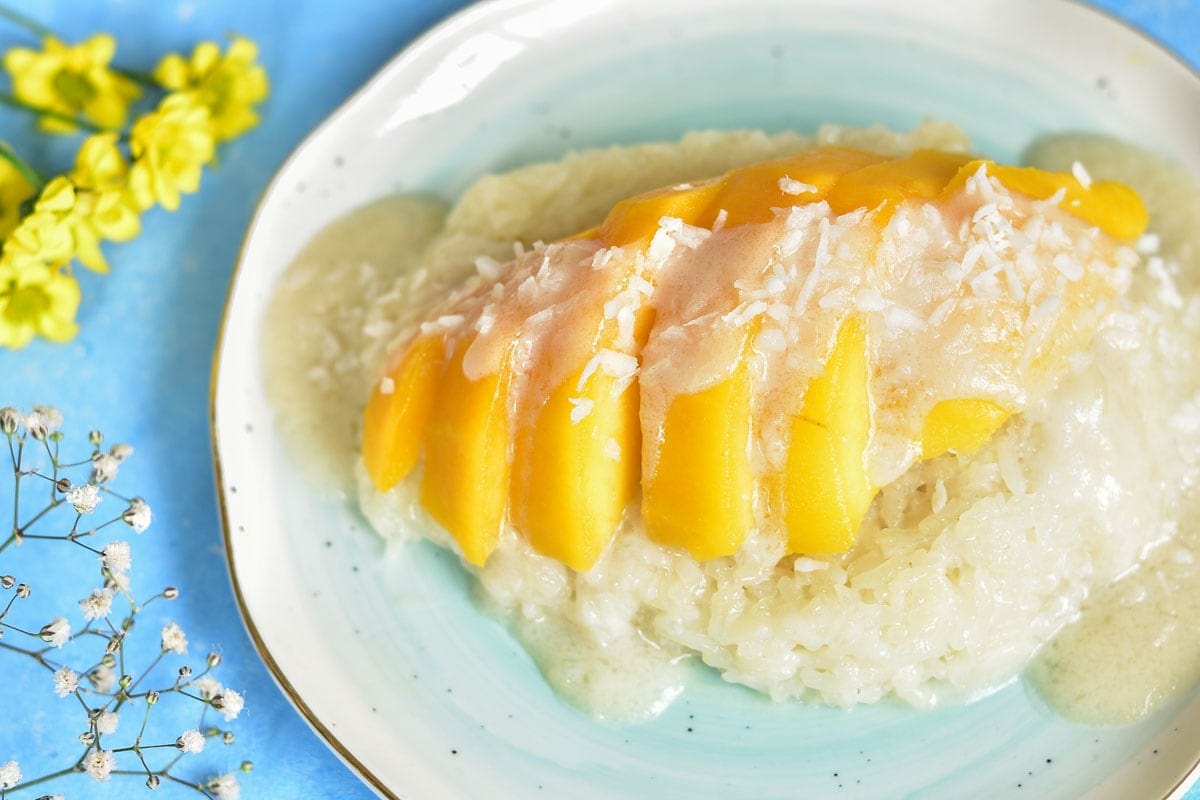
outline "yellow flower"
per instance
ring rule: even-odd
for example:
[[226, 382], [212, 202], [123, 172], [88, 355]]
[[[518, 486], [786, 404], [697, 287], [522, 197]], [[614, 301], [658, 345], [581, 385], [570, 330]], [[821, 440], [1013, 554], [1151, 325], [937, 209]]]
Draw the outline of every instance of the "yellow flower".
[[85, 139], [76, 156], [75, 166], [70, 174], [74, 184], [97, 190], [124, 190], [126, 186], [128, 166], [118, 146], [118, 135], [114, 133], [92, 135]]
[[35, 193], [35, 189], [28, 182], [22, 174], [6, 159], [0, 157], [0, 239], [8, 235], [17, 225], [20, 218], [21, 204]]
[[6, 254], [0, 258], [0, 345], [14, 349], [24, 347], [37, 335], [56, 342], [64, 342], [74, 337], [79, 329], [74, 317], [82, 297], [77, 281], [61, 268], [33, 259]]
[[[98, 134], [86, 138], [77, 155], [75, 167], [66, 177], [73, 186], [73, 198], [53, 180], [44, 190], [36, 208], [57, 208], [70, 215], [68, 222], [74, 233], [76, 255], [86, 267], [106, 273], [108, 266], [98, 246], [98, 240], [127, 241], [139, 235], [141, 229], [139, 213], [128, 187], [128, 167], [118, 147], [116, 134]], [[56, 205], [50, 198], [54, 193], [63, 195]]]
[[208, 108], [200, 104], [193, 95], [186, 93], [170, 93], [155, 111], [141, 117], [134, 123], [130, 138], [130, 147], [134, 160], [129, 173], [129, 187], [138, 208], [144, 210], [158, 203], [171, 212], [178, 208], [181, 194], [198, 191], [202, 169], [214, 157], [214, 139]]
[[[4, 243], [3, 248], [4, 259], [34, 260], [50, 263], [67, 262], [74, 254], [74, 239], [71, 229], [65, 222], [61, 214], [53, 210], [35, 206], [35, 210], [23, 218]], [[38, 205], [43, 204], [40, 198]]]
[[140, 221], [136, 211], [131, 208], [123, 190], [95, 191], [75, 184], [66, 176], [58, 176], [51, 180], [44, 188], [29, 219], [34, 219], [40, 226], [36, 245], [31, 246], [26, 243], [28, 239], [14, 235], [13, 247], [24, 251], [26, 247], [43, 246], [43, 253], [47, 242], [62, 243], [64, 231], [70, 242], [70, 252], [85, 266], [97, 272], [107, 272], [110, 268], [99, 246], [102, 239], [125, 241], [140, 233]]
[[[76, 45], [68, 45], [54, 37], [45, 37], [42, 51], [14, 47], [4, 55], [4, 67], [12, 75], [15, 97], [31, 105], [74, 117], [80, 114], [103, 128], [118, 129], [124, 125], [130, 104], [141, 94], [137, 84], [109, 68], [116, 46], [115, 40], [107, 34], [98, 34]], [[76, 127], [63, 120], [44, 116], [39, 122], [44, 130], [56, 132], [72, 132]]]
[[242, 37], [234, 37], [223, 56], [216, 42], [201, 42], [193, 51], [190, 60], [173, 53], [163, 58], [153, 73], [155, 80], [166, 89], [194, 93], [200, 102], [209, 109], [215, 138], [219, 142], [238, 136], [258, 123], [259, 117], [252, 106], [265, 100], [269, 92], [269, 83], [265, 70], [256, 63], [258, 52], [256, 43]]

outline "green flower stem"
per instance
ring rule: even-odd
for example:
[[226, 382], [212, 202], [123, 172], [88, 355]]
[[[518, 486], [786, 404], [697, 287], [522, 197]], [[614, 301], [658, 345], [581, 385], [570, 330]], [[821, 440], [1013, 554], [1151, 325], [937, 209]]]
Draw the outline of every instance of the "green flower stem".
[[54, 32], [45, 26], [30, 18], [18, 12], [3, 5], [0, 5], [0, 17], [26, 30], [32, 34], [42, 39], [55, 36]]
[[78, 767], [82, 762], [82, 758], [76, 764], [53, 773], [48, 774], [35, 779], [24, 781], [8, 791], [13, 793], [75, 773]]
[[0, 103], [18, 109], [33, 113], [37, 115], [46, 117], [96, 133], [110, 132], [105, 128], [83, 119], [51, 109], [43, 108], [27, 102], [9, 93], [0, 92]]
[[11, 164], [35, 190], [39, 191], [45, 186], [45, 179], [30, 165], [19, 156], [6, 142], [0, 141], [0, 157]]

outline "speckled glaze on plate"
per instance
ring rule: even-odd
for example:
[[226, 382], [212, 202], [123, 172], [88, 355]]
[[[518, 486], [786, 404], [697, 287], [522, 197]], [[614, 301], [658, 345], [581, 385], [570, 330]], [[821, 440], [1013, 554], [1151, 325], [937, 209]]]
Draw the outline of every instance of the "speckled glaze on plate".
[[1115, 729], [1074, 725], [1054, 716], [1020, 681], [970, 706], [920, 713], [892, 705], [842, 710], [770, 703], [701, 669], [683, 699], [652, 723], [625, 727], [596, 722], [559, 700], [505, 629], [473, 607], [468, 579], [452, 555], [422, 543], [387, 554], [347, 500], [312, 488], [283, 451], [265, 395], [258, 338], [271, 287], [311, 233], [349, 209], [390, 192], [428, 191], [452, 198], [479, 175], [585, 146], [673, 138], [690, 129], [742, 127], [810, 130], [822, 122], [910, 127], [926, 117], [957, 121], [990, 157], [1012, 161], [1038, 135], [1071, 131], [1107, 132], [1150, 146], [1200, 174], [1200, 78], [1148, 40], [1090, 8], [1061, 0], [986, 0], [954, 5], [928, 0], [754, 0], [735, 4], [714, 0], [493, 0], [453, 16], [402, 53], [303, 144], [274, 179], [250, 228], [229, 298], [214, 370], [212, 427], [233, 583], [251, 635], [278, 682], [315, 729], [381, 796], [424, 798], [532, 797], [917, 798], [1007, 797], [1120, 799], [1182, 797], [1200, 740], [1200, 695], [1194, 693], [1139, 724]]

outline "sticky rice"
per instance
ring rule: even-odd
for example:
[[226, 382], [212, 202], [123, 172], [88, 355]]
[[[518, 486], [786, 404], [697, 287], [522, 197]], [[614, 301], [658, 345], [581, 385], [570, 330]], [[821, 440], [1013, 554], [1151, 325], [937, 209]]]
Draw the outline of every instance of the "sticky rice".
[[[510, 529], [483, 568], [474, 568], [484, 606], [508, 621], [550, 679], [566, 695], [599, 715], [630, 719], [660, 709], [686, 680], [686, 662], [699, 659], [728, 679], [781, 699], [809, 699], [843, 707], [894, 697], [920, 708], [986, 692], [1013, 678], [1062, 627], [1076, 619], [1091, 593], [1136, 569], [1149, 552], [1173, 540], [1188, 514], [1200, 468], [1200, 363], [1200, 299], [1176, 286], [1163, 261], [1128, 270], [1129, 292], [1107, 308], [1091, 345], [1072, 356], [1052, 391], [1035, 399], [978, 452], [921, 461], [884, 486], [872, 505], [852, 551], [840, 556], [787, 556], [779, 536], [753, 533], [736, 554], [699, 563], [686, 552], [657, 545], [644, 536], [638, 514], [628, 514], [612, 544], [592, 569], [581, 574], [536, 553]], [[483, 179], [465, 194], [425, 253], [422, 268], [405, 277], [366, 312], [372, 334], [361, 358], [372, 376], [430, 297], [473, 268], [484, 272], [512, 255], [512, 240], [555, 239], [592, 225], [616, 199], [659, 185], [699, 178], [745, 163], [833, 143], [895, 155], [921, 148], [966, 152], [969, 144], [955, 127], [928, 125], [908, 134], [826, 128], [814, 139], [756, 134], [693, 134], [677, 144], [608, 149]], [[380, 494], [359, 467], [360, 505], [378, 532], [393, 539], [425, 537], [451, 548], [455, 545], [417, 503], [414, 479]]]

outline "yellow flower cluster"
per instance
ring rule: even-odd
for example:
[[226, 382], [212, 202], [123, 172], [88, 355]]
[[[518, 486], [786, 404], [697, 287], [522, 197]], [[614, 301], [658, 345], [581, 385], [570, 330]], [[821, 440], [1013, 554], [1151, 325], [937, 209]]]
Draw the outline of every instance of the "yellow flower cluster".
[[131, 105], [143, 94], [138, 85], [111, 66], [116, 46], [112, 37], [101, 33], [73, 46], [47, 36], [40, 51], [17, 47], [4, 54], [3, 65], [12, 78], [15, 105], [38, 113], [42, 129], [53, 132], [72, 132], [83, 126], [96, 132], [84, 139], [71, 170], [45, 181], [0, 143], [0, 338], [0, 347], [21, 348], [38, 335], [52, 341], [67, 341], [78, 332], [75, 317], [82, 295], [71, 262], [101, 273], [110, 271], [100, 243], [129, 241], [141, 232], [141, 214], [157, 205], [171, 212], [180, 207], [181, 195], [198, 191], [203, 169], [214, 161], [216, 144], [245, 133], [259, 122], [255, 106], [266, 99], [270, 88], [254, 42], [237, 36], [223, 54], [216, 42], [199, 43], [189, 58], [173, 53], [160, 60], [151, 81], [163, 94], [156, 107], [136, 117], [127, 133], [122, 133]]
[[130, 104], [142, 94], [136, 84], [109, 67], [116, 50], [116, 43], [111, 35], [98, 34], [76, 45], [67, 45], [53, 37], [45, 38], [42, 51], [20, 48], [9, 49], [4, 58], [4, 67], [12, 75], [15, 95], [31, 105], [54, 113], [40, 118], [42, 129], [53, 132], [72, 132], [76, 127], [68, 120], [81, 114], [102, 128], [114, 130], [124, 125]]

